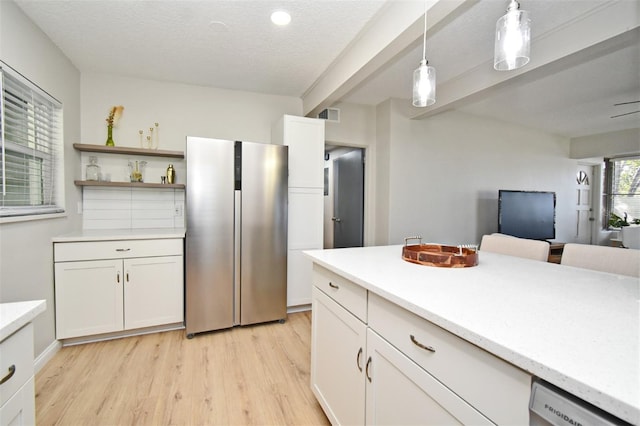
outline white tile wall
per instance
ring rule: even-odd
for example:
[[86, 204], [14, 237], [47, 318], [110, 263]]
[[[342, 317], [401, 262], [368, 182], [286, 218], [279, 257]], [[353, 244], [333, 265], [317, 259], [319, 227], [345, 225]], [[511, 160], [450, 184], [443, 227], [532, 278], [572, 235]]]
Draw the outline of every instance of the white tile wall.
[[185, 193], [184, 189], [164, 188], [124, 188], [102, 187], [83, 187], [83, 229], [130, 229], [153, 228], [185, 228], [184, 214], [185, 198]]

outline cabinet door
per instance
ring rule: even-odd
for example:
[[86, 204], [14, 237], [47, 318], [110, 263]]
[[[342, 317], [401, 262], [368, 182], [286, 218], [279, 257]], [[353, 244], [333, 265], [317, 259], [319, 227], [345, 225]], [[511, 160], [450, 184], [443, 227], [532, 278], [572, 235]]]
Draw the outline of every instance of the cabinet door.
[[289, 146], [289, 174], [288, 187], [324, 188], [324, 155], [325, 133], [324, 120], [286, 115], [284, 119], [284, 144]]
[[123, 286], [122, 259], [110, 260], [71, 262], [55, 262], [56, 338], [61, 339], [123, 330]]
[[[370, 329], [367, 332], [367, 348], [368, 358], [366, 368], [367, 379], [366, 398], [366, 423], [371, 425], [384, 424], [462, 424], [489, 425], [494, 424], [437, 380]], [[489, 392], [491, 383], [487, 383], [487, 392]]]
[[181, 322], [184, 318], [183, 297], [184, 293], [183, 284], [183, 256], [167, 256], [165, 257], [155, 257], [131, 259], [124, 259], [124, 272], [125, 276], [124, 293], [124, 328], [129, 329]]
[[365, 423], [365, 385], [364, 372], [366, 356], [366, 325], [359, 320], [314, 286], [312, 300], [311, 386], [314, 393], [332, 424], [356, 425]]
[[34, 378], [32, 375], [28, 380], [0, 409], [0, 425], [7, 426], [24, 426], [35, 425], [35, 396]]

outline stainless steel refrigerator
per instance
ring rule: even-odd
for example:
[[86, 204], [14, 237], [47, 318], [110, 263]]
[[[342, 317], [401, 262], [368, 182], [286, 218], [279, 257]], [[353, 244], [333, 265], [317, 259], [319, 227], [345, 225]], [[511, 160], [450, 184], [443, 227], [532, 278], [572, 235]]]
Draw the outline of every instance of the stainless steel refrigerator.
[[194, 137], [187, 137], [186, 152], [186, 269], [185, 308], [187, 337], [191, 338], [196, 333], [244, 325], [285, 319], [287, 290], [287, 222], [288, 150], [287, 146]]

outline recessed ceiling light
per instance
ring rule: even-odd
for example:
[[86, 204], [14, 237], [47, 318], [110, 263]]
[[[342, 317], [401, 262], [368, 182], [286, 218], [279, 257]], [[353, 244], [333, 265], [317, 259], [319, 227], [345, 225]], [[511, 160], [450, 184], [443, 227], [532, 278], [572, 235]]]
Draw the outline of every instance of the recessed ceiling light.
[[281, 10], [276, 10], [278, 11], [274, 11], [271, 15], [271, 21], [275, 24], [280, 26], [284, 26], [289, 24], [291, 20], [291, 16], [287, 11]]

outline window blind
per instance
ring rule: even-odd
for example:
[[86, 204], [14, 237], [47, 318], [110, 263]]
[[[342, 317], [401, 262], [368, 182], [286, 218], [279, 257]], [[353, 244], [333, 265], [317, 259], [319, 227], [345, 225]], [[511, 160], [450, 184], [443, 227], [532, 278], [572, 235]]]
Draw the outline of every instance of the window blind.
[[1, 137], [0, 182], [1, 192], [0, 217], [64, 212], [64, 203], [62, 177], [63, 158], [62, 125], [62, 104], [2, 62], [0, 62], [0, 91], [2, 98], [0, 105], [0, 133]]

